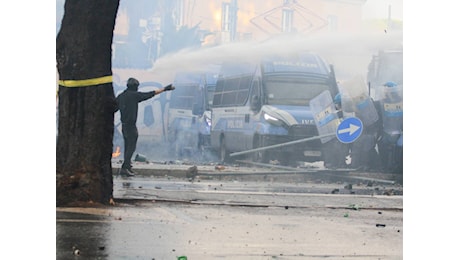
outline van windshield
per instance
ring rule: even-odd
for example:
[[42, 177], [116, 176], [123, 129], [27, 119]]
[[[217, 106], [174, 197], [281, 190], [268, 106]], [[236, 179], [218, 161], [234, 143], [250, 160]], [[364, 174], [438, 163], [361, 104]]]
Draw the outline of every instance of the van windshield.
[[325, 90], [330, 90], [329, 86], [324, 82], [317, 82], [319, 81], [312, 82], [305, 78], [301, 79], [279, 78], [272, 78], [265, 81], [266, 101], [267, 105], [289, 105], [308, 106], [311, 99], [317, 96]]

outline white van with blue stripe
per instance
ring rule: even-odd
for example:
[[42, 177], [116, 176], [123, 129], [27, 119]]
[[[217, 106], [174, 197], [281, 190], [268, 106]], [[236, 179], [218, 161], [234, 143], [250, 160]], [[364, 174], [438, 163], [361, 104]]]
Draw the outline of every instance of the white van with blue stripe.
[[[213, 99], [211, 134], [211, 147], [218, 152], [221, 161], [225, 162], [237, 157], [231, 153], [242, 153], [256, 148], [257, 152], [247, 152], [247, 156], [256, 162], [267, 162], [274, 160], [286, 165], [299, 161], [313, 162], [321, 160], [321, 141], [317, 140], [282, 146], [281, 144], [319, 135], [309, 105], [309, 101], [327, 89], [334, 95], [338, 92], [335, 76], [331, 65], [327, 64], [318, 54], [306, 52], [291, 55], [276, 55], [256, 61], [247, 61], [227, 62], [222, 64]], [[281, 145], [273, 149], [268, 148], [274, 145]], [[258, 149], [266, 146], [268, 149]]]
[[213, 93], [217, 77], [218, 67], [214, 66], [205, 71], [181, 71], [176, 74], [173, 84], [176, 88], [171, 94], [168, 116], [167, 132], [171, 155], [178, 159], [190, 158], [199, 159], [205, 159], [208, 153], [210, 146], [210, 142], [211, 110]]

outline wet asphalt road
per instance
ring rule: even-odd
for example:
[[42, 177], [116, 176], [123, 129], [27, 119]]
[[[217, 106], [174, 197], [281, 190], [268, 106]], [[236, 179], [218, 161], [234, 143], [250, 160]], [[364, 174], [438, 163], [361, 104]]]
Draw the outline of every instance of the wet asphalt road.
[[177, 259], [180, 255], [191, 259], [402, 259], [402, 243], [403, 235], [401, 211], [380, 209], [376, 210], [326, 207], [254, 207], [194, 204], [138, 202], [134, 204], [120, 204], [109, 209], [96, 209], [62, 208], [57, 210], [57, 259]]
[[403, 209], [402, 186], [388, 181], [377, 182], [358, 179], [346, 182], [339, 180], [335, 182], [299, 181], [305, 177], [287, 178], [272, 174], [244, 179], [235, 176], [218, 178], [201, 177], [189, 178], [138, 176], [131, 178], [114, 177], [114, 197], [117, 205], [103, 208], [56, 208], [56, 259], [178, 259], [181, 255], [191, 259], [403, 259]]

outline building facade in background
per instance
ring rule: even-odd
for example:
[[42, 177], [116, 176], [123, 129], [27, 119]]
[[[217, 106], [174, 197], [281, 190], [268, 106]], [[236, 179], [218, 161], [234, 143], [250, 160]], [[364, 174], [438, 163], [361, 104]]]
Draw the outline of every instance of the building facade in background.
[[197, 47], [197, 42], [202, 46], [212, 46], [232, 42], [251, 41], [264, 41], [282, 34], [312, 34], [320, 32], [343, 33], [356, 33], [362, 29], [361, 9], [366, 0], [239, 0], [156, 0], [141, 0], [137, 1], [121, 1], [114, 33], [114, 66], [133, 66], [131, 64], [148, 67], [157, 59], [165, 54], [189, 47]]

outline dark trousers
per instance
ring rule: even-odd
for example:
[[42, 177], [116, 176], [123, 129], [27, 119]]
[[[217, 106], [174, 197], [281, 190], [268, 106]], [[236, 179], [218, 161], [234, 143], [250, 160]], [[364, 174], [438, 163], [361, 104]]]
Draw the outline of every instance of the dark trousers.
[[356, 141], [352, 143], [351, 155], [352, 161], [351, 166], [358, 169], [365, 170], [379, 170], [381, 166], [380, 165], [380, 159], [378, 154], [375, 148], [376, 147], [376, 143], [374, 135], [372, 134], [363, 133]]
[[347, 167], [346, 160], [347, 155], [348, 157], [349, 152], [349, 148], [348, 144], [343, 144], [335, 138], [323, 144], [322, 153], [324, 162], [324, 166], [327, 168], [345, 168]]
[[395, 141], [394, 143], [390, 143], [386, 140], [382, 139], [378, 144], [379, 153], [381, 158], [382, 163], [382, 167], [385, 172], [396, 173], [402, 173], [403, 167], [403, 154], [402, 147], [397, 146]]
[[132, 165], [131, 164], [131, 159], [136, 148], [138, 137], [138, 131], [136, 125], [127, 125], [123, 124], [122, 126], [122, 130], [124, 142], [124, 161], [122, 165], [122, 168], [127, 169], [131, 169]]

